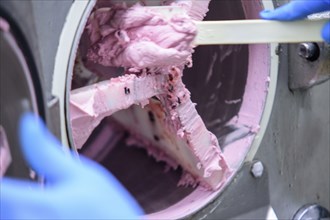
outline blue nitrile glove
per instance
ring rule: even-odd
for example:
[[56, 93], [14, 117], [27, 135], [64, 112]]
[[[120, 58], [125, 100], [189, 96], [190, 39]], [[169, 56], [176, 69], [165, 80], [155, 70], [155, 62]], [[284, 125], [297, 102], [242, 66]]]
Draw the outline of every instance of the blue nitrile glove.
[[[294, 0], [272, 11], [266, 10], [260, 12], [261, 18], [271, 20], [280, 20], [287, 21], [301, 19], [305, 18], [309, 15], [315, 13], [327, 11], [330, 11], [330, 0]], [[321, 34], [324, 40], [328, 43], [330, 43], [330, 21], [324, 25]]]
[[136, 202], [131, 196], [123, 187], [107, 170], [96, 163], [86, 158], [75, 158], [71, 152], [64, 153], [60, 143], [47, 129], [40, 119], [29, 113], [22, 117], [20, 125], [20, 139], [24, 155], [31, 166], [39, 175], [45, 177], [45, 186], [43, 187], [34, 182], [19, 180], [6, 177], [2, 179], [1, 184], [0, 199], [1, 205], [0, 213], [1, 219], [78, 219], [138, 219], [143, 213], [141, 209]]

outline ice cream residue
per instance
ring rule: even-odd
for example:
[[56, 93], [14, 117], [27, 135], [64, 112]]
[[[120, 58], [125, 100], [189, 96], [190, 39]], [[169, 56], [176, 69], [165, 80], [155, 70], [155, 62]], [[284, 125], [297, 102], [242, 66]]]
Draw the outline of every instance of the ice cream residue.
[[4, 175], [12, 161], [12, 159], [9, 146], [8, 143], [7, 136], [5, 132], [5, 129], [0, 124], [0, 178]]
[[1, 31], [8, 32], [10, 30], [10, 26], [8, 22], [6, 21], [1, 17], [0, 18], [0, 29]]

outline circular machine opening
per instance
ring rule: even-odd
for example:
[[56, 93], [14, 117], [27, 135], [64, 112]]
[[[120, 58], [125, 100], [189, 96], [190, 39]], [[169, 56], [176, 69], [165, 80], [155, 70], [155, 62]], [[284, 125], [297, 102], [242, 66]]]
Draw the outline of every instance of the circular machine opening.
[[[198, 211], [218, 196], [230, 182], [249, 154], [253, 156], [258, 146], [258, 134], [261, 138], [267, 123], [272, 103], [272, 97], [269, 93], [271, 74], [271, 51], [269, 45], [214, 45], [214, 46], [198, 46], [193, 55], [193, 67], [184, 69], [183, 81], [191, 93], [192, 102], [197, 103], [197, 109], [208, 129], [216, 135], [229, 165], [233, 172], [226, 184], [216, 191], [207, 191], [202, 186], [192, 187], [178, 187], [177, 185], [182, 173], [181, 169], [164, 171], [166, 163], [156, 162], [153, 158], [148, 156], [146, 150], [126, 145], [127, 134], [117, 126], [111, 116], [104, 119], [93, 131], [79, 153], [91, 158], [104, 166], [117, 177], [143, 207], [148, 217], [156, 219], [170, 219], [186, 217]], [[87, 19], [90, 15], [95, 2], [83, 5], [80, 20], [72, 42], [68, 66], [67, 80], [65, 98], [65, 104], [69, 107], [70, 91], [88, 85], [123, 74], [120, 68], [105, 67], [100, 65], [89, 66], [80, 55], [85, 53], [84, 42], [84, 29]], [[205, 20], [220, 20], [257, 18], [259, 12], [263, 7], [263, 3], [256, 1], [233, 1], [229, 0], [219, 1], [213, 0], [210, 4], [209, 11]], [[71, 134], [69, 108], [65, 111], [69, 144], [74, 148], [73, 139]]]

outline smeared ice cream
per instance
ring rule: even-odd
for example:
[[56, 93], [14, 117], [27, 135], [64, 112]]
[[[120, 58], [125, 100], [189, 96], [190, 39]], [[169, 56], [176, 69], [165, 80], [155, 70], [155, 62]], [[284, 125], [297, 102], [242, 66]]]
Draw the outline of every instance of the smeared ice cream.
[[192, 42], [196, 34], [196, 29], [192, 20], [201, 20], [207, 11], [208, 1], [184, 1], [177, 3], [173, 3], [183, 8], [186, 13], [181, 14], [168, 19], [157, 13], [138, 4], [130, 8], [126, 8], [125, 5], [115, 5], [110, 8], [100, 8], [93, 11], [86, 27], [88, 39], [83, 47], [87, 48], [85, 58], [89, 62], [93, 62], [98, 65], [109, 66], [125, 67], [125, 72], [123, 76], [72, 91], [70, 99], [70, 110], [73, 135], [74, 142], [77, 148], [81, 148], [90, 134], [103, 118], [110, 115], [129, 131], [133, 140], [147, 149], [148, 153], [158, 160], [167, 162], [169, 166], [176, 169], [179, 164], [185, 172], [178, 185], [194, 185], [198, 183], [214, 190], [219, 188], [223, 184], [230, 172], [225, 160], [220, 150], [217, 138], [207, 130], [203, 122], [190, 98], [190, 94], [182, 82], [182, 71], [185, 65], [190, 65], [193, 48]]
[[10, 26], [4, 19], [0, 17], [0, 30], [5, 31], [3, 32], [8, 32], [10, 28]]

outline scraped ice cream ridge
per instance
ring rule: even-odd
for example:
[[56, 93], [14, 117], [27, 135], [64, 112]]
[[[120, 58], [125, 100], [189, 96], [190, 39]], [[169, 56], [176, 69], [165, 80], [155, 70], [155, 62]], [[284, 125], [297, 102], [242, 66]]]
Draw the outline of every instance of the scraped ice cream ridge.
[[[133, 195], [142, 206], [151, 219], [173, 219], [182, 218], [200, 209], [216, 198], [238, 171], [251, 147], [263, 113], [269, 82], [268, 78], [270, 57], [268, 45], [221, 45], [192, 47], [191, 43], [196, 33], [192, 20], [202, 20], [207, 10], [209, 1], [180, 1], [180, 6], [187, 12], [169, 21], [140, 6], [126, 7], [122, 5], [114, 5], [109, 1], [97, 1], [93, 9], [83, 22], [84, 30], [81, 36], [73, 71], [70, 98], [70, 118], [72, 126], [68, 130], [71, 143], [77, 148], [79, 153], [94, 159], [111, 171]], [[227, 1], [211, 1], [205, 20], [250, 19], [257, 18], [262, 5], [254, 1]]]

